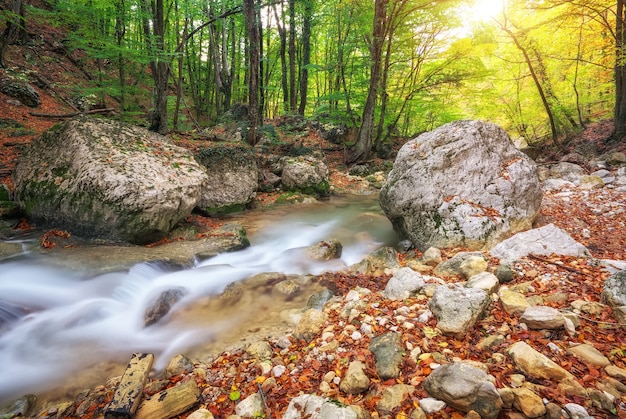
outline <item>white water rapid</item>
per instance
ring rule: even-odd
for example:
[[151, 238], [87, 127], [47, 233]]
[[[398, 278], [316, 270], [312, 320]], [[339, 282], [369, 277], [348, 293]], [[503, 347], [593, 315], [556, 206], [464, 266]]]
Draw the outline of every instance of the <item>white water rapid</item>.
[[[356, 263], [381, 244], [392, 244], [395, 239], [389, 221], [376, 214], [367, 215], [368, 210], [378, 212], [375, 201], [370, 199], [351, 204], [320, 203], [306, 210], [293, 207], [288, 214], [281, 214], [251, 237], [252, 247], [236, 252], [223, 254], [197, 264], [193, 268], [174, 272], [158, 263], [141, 263], [127, 270], [84, 278], [84, 274], [51, 267], [32, 257], [21, 257], [0, 261], [0, 404], [24, 394], [49, 391], [79, 371], [109, 362], [125, 363], [132, 352], [151, 352], [157, 356], [156, 368], [162, 368], [171, 357], [203, 342], [220, 338], [220, 333], [239, 320], [238, 316], [214, 321], [209, 317], [188, 321], [162, 321], [144, 328], [144, 314], [147, 306], [164, 290], [182, 286], [186, 296], [173, 307], [173, 312], [186, 310], [200, 299], [220, 293], [229, 284], [262, 272], [282, 272], [286, 274], [316, 274]], [[313, 263], [300, 256], [305, 246], [337, 237], [344, 246], [341, 260], [327, 263]]]

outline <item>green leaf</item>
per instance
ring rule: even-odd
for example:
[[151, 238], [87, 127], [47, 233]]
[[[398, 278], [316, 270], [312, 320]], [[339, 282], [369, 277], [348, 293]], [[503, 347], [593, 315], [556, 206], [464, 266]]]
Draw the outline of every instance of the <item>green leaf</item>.
[[236, 401], [240, 399], [241, 395], [241, 393], [237, 390], [233, 390], [235, 391], [231, 391], [229, 397], [231, 401]]

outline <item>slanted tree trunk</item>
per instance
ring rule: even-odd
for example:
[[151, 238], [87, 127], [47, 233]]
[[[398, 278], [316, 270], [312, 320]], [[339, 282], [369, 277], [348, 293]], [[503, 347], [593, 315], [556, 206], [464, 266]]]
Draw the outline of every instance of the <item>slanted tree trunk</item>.
[[382, 66], [381, 60], [382, 56], [383, 43], [387, 24], [386, 13], [387, 5], [389, 0], [375, 0], [374, 26], [372, 39], [369, 47], [371, 64], [370, 77], [370, 81], [367, 98], [364, 106], [362, 120], [355, 146], [346, 157], [346, 163], [356, 163], [365, 161], [370, 157], [374, 122], [374, 117]]
[[283, 96], [283, 112], [289, 112], [289, 96], [288, 73], [286, 54], [287, 48], [287, 33], [281, 18], [278, 13], [275, 2], [273, 8], [280, 40], [280, 49], [279, 51], [281, 67], [281, 85]]

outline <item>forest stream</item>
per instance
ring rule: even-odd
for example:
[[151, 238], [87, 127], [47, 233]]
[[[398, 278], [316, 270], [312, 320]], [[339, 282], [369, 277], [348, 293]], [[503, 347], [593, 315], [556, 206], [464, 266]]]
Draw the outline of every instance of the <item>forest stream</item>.
[[[235, 305], [220, 303], [217, 297], [231, 283], [265, 272], [304, 275], [342, 269], [361, 260], [364, 256], [383, 245], [393, 245], [397, 240], [388, 220], [382, 215], [376, 197], [340, 197], [310, 205], [286, 206], [269, 211], [251, 211], [230, 217], [246, 226], [251, 244], [249, 248], [197, 262], [191, 269], [177, 270], [158, 262], [139, 263], [128, 269], [89, 274], [89, 259], [80, 270], [61, 269], [47, 264], [38, 256], [26, 254], [0, 261], [0, 404], [27, 393], [37, 394], [40, 405], [57, 400], [72, 400], [82, 389], [94, 387], [123, 372], [132, 352], [148, 352], [156, 354], [155, 370], [163, 369], [171, 358], [180, 353], [200, 359], [263, 337], [288, 333], [291, 327], [285, 313], [305, 307], [308, 297], [317, 290], [314, 282], [302, 282], [302, 291], [293, 298], [284, 298], [270, 292], [250, 291]], [[164, 319], [148, 327], [144, 327], [144, 313], [151, 302], [163, 291], [177, 287], [185, 289], [185, 295]], [[343, 245], [342, 259], [329, 262], [311, 262], [303, 253], [307, 246], [333, 238], [338, 239]]]

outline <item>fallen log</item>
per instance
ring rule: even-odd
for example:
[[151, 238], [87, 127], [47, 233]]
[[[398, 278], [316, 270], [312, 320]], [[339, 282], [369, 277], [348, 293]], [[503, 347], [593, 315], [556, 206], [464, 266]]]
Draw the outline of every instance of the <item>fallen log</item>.
[[101, 114], [112, 113], [116, 112], [114, 108], [106, 108], [102, 109], [95, 109], [83, 112], [77, 112], [65, 114], [49, 114], [33, 112], [28, 112], [32, 116], [46, 118], [50, 118], [67, 119], [75, 117], [80, 115]]
[[143, 390], [154, 360], [153, 354], [135, 353], [131, 358], [112, 400], [107, 407], [104, 414], [105, 419], [129, 419], [133, 417], [138, 408], [142, 398]]
[[193, 379], [155, 394], [141, 404], [135, 416], [135, 419], [169, 419], [187, 411], [198, 403], [200, 394], [199, 389], [195, 381]]

